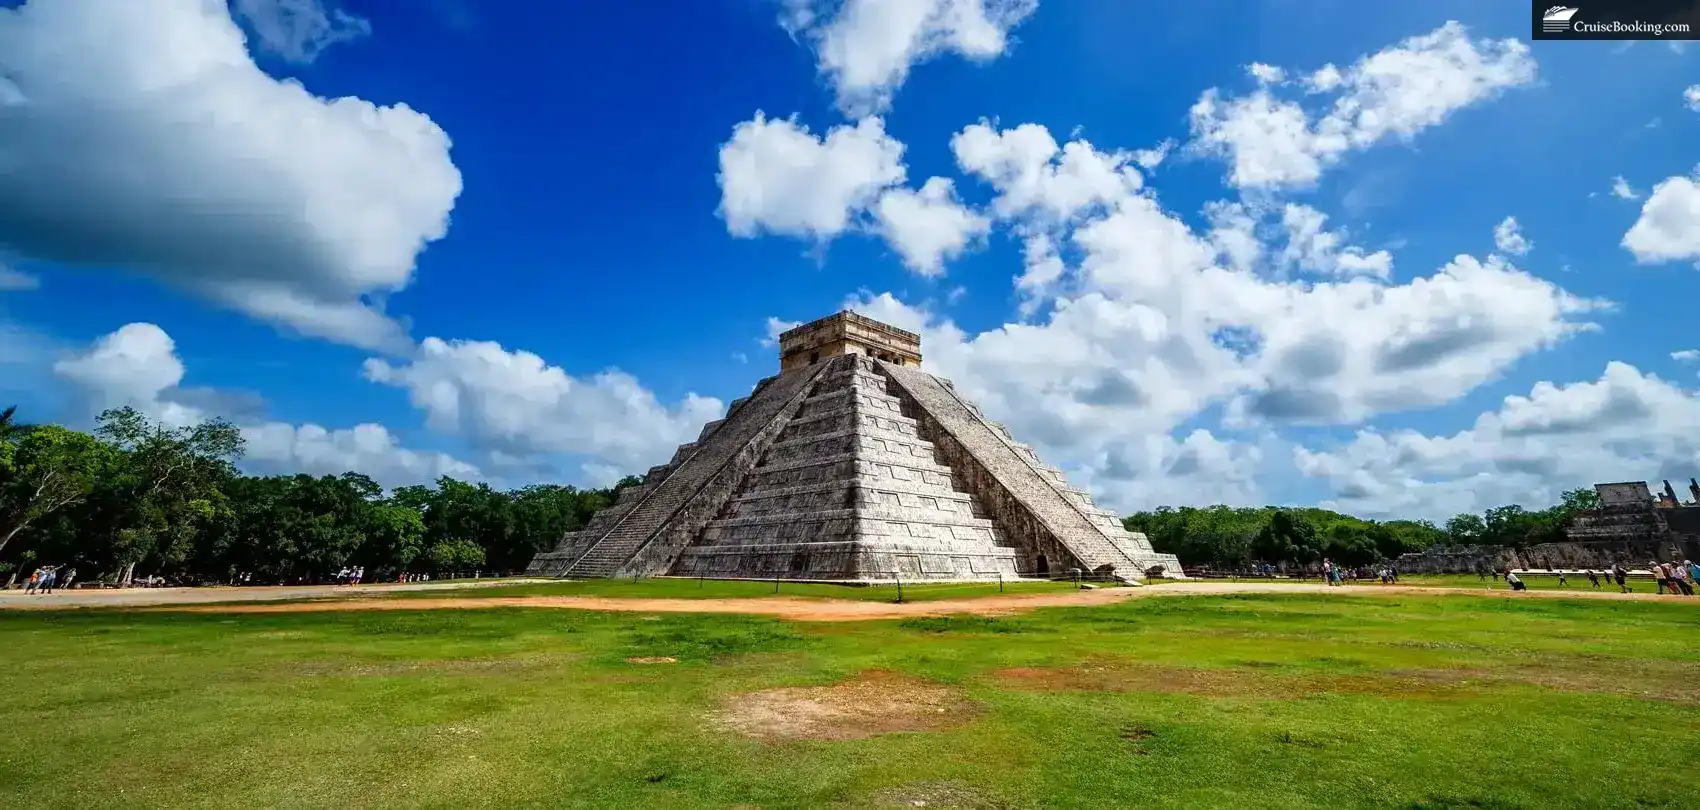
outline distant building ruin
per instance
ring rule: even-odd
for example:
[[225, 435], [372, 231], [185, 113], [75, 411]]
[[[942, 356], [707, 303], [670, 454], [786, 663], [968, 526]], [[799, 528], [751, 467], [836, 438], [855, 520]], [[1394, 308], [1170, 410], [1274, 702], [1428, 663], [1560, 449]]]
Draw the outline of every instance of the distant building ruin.
[[1400, 557], [1396, 564], [1403, 570], [1415, 573], [1469, 573], [1505, 568], [1548, 569], [1604, 569], [1616, 563], [1639, 568], [1652, 560], [1700, 559], [1700, 480], [1691, 479], [1688, 487], [1692, 500], [1681, 502], [1669, 481], [1663, 481], [1663, 491], [1655, 497], [1645, 481], [1601, 483], [1594, 486], [1601, 506], [1575, 516], [1563, 542], [1539, 544], [1525, 549], [1491, 545], [1434, 548]]

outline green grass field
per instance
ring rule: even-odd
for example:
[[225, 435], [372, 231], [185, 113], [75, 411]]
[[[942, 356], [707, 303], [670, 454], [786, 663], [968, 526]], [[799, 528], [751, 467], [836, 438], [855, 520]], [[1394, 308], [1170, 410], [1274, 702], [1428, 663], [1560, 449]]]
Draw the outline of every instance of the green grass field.
[[[1407, 596], [1271, 595], [1148, 598], [1106, 607], [1049, 609], [1007, 618], [933, 618], [861, 623], [799, 624], [761, 618], [531, 609], [267, 614], [68, 612], [1, 614], [0, 791], [36, 806], [904, 806], [1425, 807], [1690, 806], [1700, 777], [1700, 607], [1667, 603]], [[600, 583], [603, 593], [689, 596], [696, 582]], [[672, 663], [627, 663], [646, 656], [677, 659]]]
[[[1402, 586], [1509, 591], [1509, 587], [1504, 580], [1470, 574], [1401, 575], [1397, 584]], [[1595, 591], [1584, 575], [1569, 576], [1566, 584], [1561, 584], [1557, 576], [1529, 574], [1521, 577], [1529, 590]], [[1319, 577], [1305, 579], [1238, 577], [1222, 577], [1203, 580], [1211, 582], [1241, 582], [1283, 584], [1323, 584]], [[1656, 591], [1655, 581], [1645, 578], [1636, 578], [1629, 581], [1632, 592], [1651, 593]], [[1345, 587], [1377, 588], [1382, 586], [1375, 580], [1346, 581]], [[1598, 590], [1605, 592], [1618, 592], [1617, 585], [1607, 583], [1602, 577], [1602, 585]], [[1147, 584], [1152, 585], [1174, 584], [1179, 580], [1152, 579]]]

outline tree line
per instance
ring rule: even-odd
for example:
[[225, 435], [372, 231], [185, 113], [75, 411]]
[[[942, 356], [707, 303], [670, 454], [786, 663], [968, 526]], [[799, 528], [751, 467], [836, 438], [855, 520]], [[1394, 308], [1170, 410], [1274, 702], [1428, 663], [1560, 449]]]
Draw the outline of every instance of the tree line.
[[1309, 566], [1328, 558], [1348, 566], [1367, 565], [1437, 546], [1499, 545], [1523, 548], [1540, 543], [1562, 541], [1576, 514], [1600, 507], [1597, 494], [1589, 488], [1563, 492], [1560, 503], [1535, 512], [1514, 504], [1492, 508], [1480, 514], [1464, 513], [1450, 518], [1442, 527], [1425, 520], [1370, 521], [1320, 508], [1234, 507], [1163, 507], [1124, 518], [1125, 528], [1146, 533], [1156, 551], [1176, 554], [1183, 564], [1242, 570], [1260, 562], [1278, 566]]
[[245, 446], [240, 430], [216, 418], [193, 426], [171, 427], [128, 407], [103, 412], [89, 434], [56, 425], [18, 424], [13, 408], [0, 413], [0, 581], [43, 564], [77, 567], [80, 580], [157, 576], [174, 583], [292, 583], [325, 581], [343, 566], [364, 566], [368, 581], [395, 579], [405, 573], [518, 572], [537, 551], [551, 549], [562, 533], [582, 527], [594, 512], [613, 501], [619, 488], [639, 480], [631, 476], [608, 490], [539, 485], [504, 491], [443, 476], [433, 484], [385, 489], [362, 474], [250, 476], [236, 470]]
[[[261, 583], [324, 581], [343, 566], [365, 567], [368, 580], [393, 579], [403, 574], [462, 571], [517, 572], [566, 532], [580, 528], [636, 476], [604, 490], [540, 484], [506, 491], [443, 476], [433, 484], [385, 489], [362, 474], [253, 476], [237, 471], [245, 442], [235, 425], [216, 419], [185, 427], [170, 427], [129, 407], [105, 411], [87, 433], [52, 424], [20, 425], [12, 408], [0, 413], [0, 580], [43, 563], [77, 567], [83, 580], [153, 576], [184, 583], [247, 581]], [[1438, 545], [1492, 544], [1519, 547], [1560, 540], [1576, 514], [1599, 506], [1593, 490], [1573, 490], [1548, 510], [1529, 511], [1515, 504], [1453, 517], [1442, 526], [1419, 520], [1369, 521], [1319, 508], [1163, 507], [1126, 517], [1126, 528], [1147, 534], [1156, 550], [1176, 554], [1184, 564], [1237, 570], [1258, 563], [1311, 566], [1326, 557], [1346, 565], [1365, 565]]]

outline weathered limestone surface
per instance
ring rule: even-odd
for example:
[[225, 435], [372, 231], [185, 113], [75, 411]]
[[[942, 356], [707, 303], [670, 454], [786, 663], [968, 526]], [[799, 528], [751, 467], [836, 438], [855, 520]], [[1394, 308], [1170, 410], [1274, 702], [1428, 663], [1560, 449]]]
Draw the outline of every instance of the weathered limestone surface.
[[527, 573], [593, 577], [661, 574], [671, 563], [671, 557], [660, 551], [643, 552], [659, 536], [664, 547], [713, 515], [732, 492], [725, 479], [736, 476], [739, 463], [750, 464], [779, 431], [824, 365], [800, 370], [763, 382], [747, 400], [736, 404], [723, 422], [710, 424], [689, 452], [676, 453], [674, 462], [650, 470], [643, 485], [622, 491], [621, 502], [597, 514], [584, 531], [568, 534], [554, 552], [537, 555]]
[[886, 344], [914, 337], [870, 320], [882, 343], [843, 326], [872, 327], [840, 316], [823, 320], [837, 342], [804, 348], [831, 353], [763, 381], [749, 397], [734, 403], [725, 419], [706, 426], [697, 441], [681, 446], [670, 462], [650, 469], [642, 484], [622, 490], [619, 502], [598, 513], [583, 530], [566, 534], [553, 551], [537, 555], [528, 573], [579, 577], [673, 575], [739, 578], [833, 580], [974, 580], [1063, 573], [1072, 568], [1135, 580], [1152, 575], [1181, 576], [1176, 558], [1154, 552], [1144, 535], [1125, 531], [1116, 515], [1103, 509], [953, 392], [948, 383], [917, 370], [918, 344]]
[[937, 453], [878, 370], [883, 364], [866, 356], [846, 355], [834, 358], [801, 408], [717, 520], [711, 522], [673, 567], [674, 574], [724, 577], [859, 580], [981, 579], [1018, 576], [1017, 554], [968, 493], [957, 487], [952, 470], [938, 461]]
[[961, 475], [968, 490], [976, 496], [1007, 535], [1028, 554], [1022, 570], [1037, 571], [1043, 566], [1055, 571], [1070, 567], [1134, 579], [1141, 579], [1149, 572], [1181, 577], [1181, 567], [1175, 556], [1154, 552], [1144, 534], [1127, 532], [1115, 515], [1096, 506], [1085, 493], [1068, 486], [1060, 471], [1042, 464], [1030, 448], [1013, 441], [1002, 427], [984, 418], [978, 410], [960, 398], [946, 382], [916, 369], [883, 365], [881, 369], [909, 401], [916, 416], [929, 431], [951, 469]]

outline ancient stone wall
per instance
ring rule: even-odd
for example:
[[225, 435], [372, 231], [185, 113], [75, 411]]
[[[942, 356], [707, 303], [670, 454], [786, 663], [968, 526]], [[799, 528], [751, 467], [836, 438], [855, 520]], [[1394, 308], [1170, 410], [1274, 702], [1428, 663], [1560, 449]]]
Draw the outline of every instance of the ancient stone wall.
[[1394, 564], [1402, 573], [1474, 573], [1506, 568], [1521, 569], [1605, 569], [1617, 563], [1632, 568], [1644, 567], [1650, 560], [1700, 559], [1700, 542], [1659, 538], [1633, 540], [1570, 542], [1538, 544], [1521, 551], [1508, 546], [1488, 545], [1483, 546], [1437, 547], [1424, 552], [1401, 555]]

